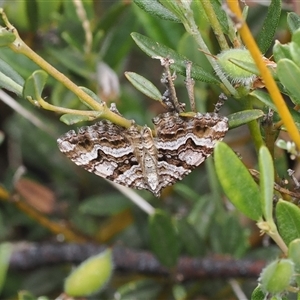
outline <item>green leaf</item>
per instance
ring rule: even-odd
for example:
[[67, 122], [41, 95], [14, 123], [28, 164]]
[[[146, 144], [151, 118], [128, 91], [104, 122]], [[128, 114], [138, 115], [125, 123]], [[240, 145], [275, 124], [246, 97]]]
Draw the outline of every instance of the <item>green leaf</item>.
[[11, 66], [1, 59], [0, 60], [0, 87], [8, 90], [15, 93], [20, 96], [22, 95], [23, 86], [24, 84], [24, 80], [15, 70], [11, 68]]
[[287, 245], [295, 239], [300, 238], [300, 210], [298, 206], [289, 202], [281, 200], [280, 199], [276, 206], [276, 211], [275, 209], [276, 214], [277, 224], [279, 232], [284, 241]]
[[[254, 97], [269, 107], [276, 112], [277, 112], [277, 108], [274, 104], [269, 94], [263, 91], [259, 90], [256, 90], [250, 93], [250, 95]], [[289, 109], [290, 112], [295, 122], [296, 122], [300, 123], [300, 114], [296, 111], [292, 109]]]
[[262, 285], [258, 285], [254, 290], [251, 295], [251, 300], [265, 300], [266, 294], [262, 291], [261, 286]]
[[227, 36], [229, 33], [229, 29], [228, 16], [220, 0], [212, 0], [211, 3], [213, 7], [213, 9], [222, 28], [222, 30]]
[[125, 199], [123, 195], [115, 193], [111, 193], [111, 194], [101, 196], [94, 196], [84, 200], [84, 201], [79, 207], [79, 211], [84, 214], [89, 214], [99, 216], [110, 216], [118, 213], [130, 207], [130, 203]]
[[106, 284], [110, 278], [113, 271], [113, 266], [112, 255], [111, 250], [106, 250], [101, 253], [97, 255], [91, 257], [80, 264], [67, 278], [64, 285], [64, 292], [70, 296], [77, 297], [88, 296], [97, 292], [101, 290]]
[[196, 202], [200, 196], [192, 187], [187, 186], [187, 185], [180, 182], [179, 182], [175, 185], [174, 186], [174, 191], [179, 194], [182, 198], [186, 198], [190, 200], [192, 200]]
[[179, 23], [182, 22], [178, 19], [176, 15], [162, 5], [161, 5], [159, 1], [155, 0], [134, 0], [134, 3], [146, 12], [154, 16], [162, 19], [171, 21]]
[[[300, 271], [300, 254], [299, 256], [300, 250], [300, 239], [295, 239], [289, 244], [288, 249], [288, 258], [292, 259], [293, 262], [295, 266], [295, 271], [298, 275]], [[299, 276], [296, 276], [295, 279], [297, 281], [298, 285], [300, 284], [300, 280]]]
[[179, 2], [175, 1], [160, 1], [164, 6], [165, 7], [170, 11], [176, 15], [180, 20], [184, 20], [186, 18], [185, 13], [185, 11], [183, 11], [182, 6]]
[[226, 195], [239, 211], [243, 213], [251, 219], [257, 221], [261, 219], [262, 213], [259, 190], [257, 185], [251, 176], [248, 170], [232, 150], [224, 142], [218, 142], [214, 151], [216, 173]]
[[71, 125], [90, 120], [90, 117], [86, 116], [70, 114], [65, 114], [60, 117], [60, 121], [68, 125]]
[[175, 300], [188, 299], [188, 293], [187, 288], [183, 283], [181, 284], [174, 284], [172, 288], [173, 296]]
[[195, 229], [202, 240], [206, 239], [210, 234], [210, 228], [211, 224], [213, 221], [213, 217], [216, 211], [216, 204], [213, 200], [212, 202], [211, 200], [213, 196], [212, 194], [207, 194], [200, 197], [198, 195], [197, 200], [191, 209], [188, 216], [188, 221]]
[[223, 217], [217, 222], [212, 223], [210, 229], [210, 233], [209, 237], [212, 248], [215, 253], [219, 253], [226, 254], [239, 258], [243, 257], [243, 256], [249, 247], [249, 243], [248, 241], [249, 237], [248, 230], [242, 227], [236, 214], [232, 213]]
[[178, 235], [176, 230], [169, 215], [165, 212], [160, 210], [156, 210], [155, 213], [150, 216], [149, 221], [149, 230], [151, 247], [153, 251], [161, 263], [167, 267], [173, 267], [176, 265], [178, 257], [179, 257], [180, 247], [178, 239]]
[[[174, 60], [174, 64], [171, 64], [170, 68], [175, 71], [185, 76], [186, 74], [186, 64], [187, 58], [177, 53], [172, 49], [158, 43], [147, 37], [137, 33], [132, 33], [131, 35], [134, 40], [139, 47], [148, 55], [153, 58], [162, 57], [166, 58], [167, 57]], [[204, 82], [215, 84], [220, 84], [216, 77], [215, 77], [201, 68], [199, 65], [193, 64], [192, 66], [191, 75], [193, 78]]]
[[261, 74], [257, 68], [256, 63], [255, 65], [254, 61], [247, 61], [235, 58], [231, 58], [230, 61], [241, 69], [246, 71], [252, 75], [253, 74], [254, 74], [258, 76]]
[[274, 46], [273, 49], [273, 54], [275, 62], [279, 62], [280, 59], [285, 59], [283, 58], [291, 59], [292, 61], [292, 56], [290, 50], [290, 45], [288, 44], [281, 45], [283, 44], [281, 44], [277, 41]]
[[267, 266], [262, 272], [260, 277], [260, 281], [262, 288], [262, 290], [272, 294], [282, 293], [289, 287], [294, 271], [294, 266], [293, 262], [289, 259], [283, 259], [274, 261]]
[[293, 103], [298, 105], [300, 104], [299, 85], [298, 78], [300, 78], [300, 69], [295, 63], [290, 60], [286, 59], [281, 59], [277, 64], [277, 74], [280, 81], [285, 87], [289, 94]]
[[[299, 48], [300, 44], [300, 29], [299, 29], [293, 33], [292, 38], [292, 42], [287, 44], [289, 45], [290, 47], [291, 45], [292, 44], [296, 44]], [[297, 60], [297, 56], [294, 57], [296, 63]]]
[[281, 0], [272, 0], [268, 8], [268, 10], [267, 15], [256, 39], [258, 44], [259, 48], [263, 54], [266, 53], [270, 46], [272, 45], [276, 30], [279, 23], [281, 11]]
[[26, 99], [28, 97], [32, 98], [34, 100], [38, 100], [43, 97], [42, 96], [42, 92], [47, 80], [48, 76], [48, 74], [42, 70], [38, 70], [34, 72], [33, 71], [32, 75], [27, 78], [25, 82], [23, 92], [23, 97]]
[[142, 76], [136, 73], [132, 72], [125, 72], [125, 75], [126, 77], [131, 83], [135, 88], [144, 94], [148, 97], [155, 100], [162, 101], [162, 96], [160, 92], [155, 86], [155, 85], [148, 80]]
[[15, 41], [16, 37], [12, 32], [2, 27], [0, 29], [0, 47], [4, 47], [9, 45]]
[[25, 81], [21, 75], [11, 67], [11, 65], [4, 61], [5, 60], [0, 59], [0, 69], [3, 74], [4, 74], [19, 85], [22, 86], [23, 86]]
[[263, 103], [267, 106], [271, 108], [272, 110], [277, 111], [277, 109], [272, 100], [269, 94], [263, 91], [259, 90], [256, 90], [250, 93], [250, 95], [254, 97]]
[[158, 296], [160, 292], [162, 289], [162, 285], [156, 281], [152, 279], [142, 279], [140, 280], [130, 281], [127, 283], [118, 288], [116, 294], [118, 295], [118, 299], [120, 300], [141, 299], [154, 300], [159, 298]]
[[[94, 100], [95, 100], [95, 102], [102, 104], [103, 102], [94, 92], [89, 89], [85, 87], [80, 87], [80, 89], [81, 89], [87, 94]], [[81, 102], [82, 102], [87, 106], [92, 109], [94, 108], [92, 107], [87, 103], [83, 100], [81, 99], [80, 98]]]
[[29, 27], [28, 25], [30, 31], [35, 32], [39, 29], [39, 8], [38, 4], [36, 0], [28, 0], [30, 1], [25, 1], [26, 5], [25, 4], [27, 18], [31, 21], [28, 22]]
[[0, 246], [0, 292], [2, 291], [4, 286], [7, 274], [7, 272], [9, 265], [10, 258], [12, 251], [12, 245], [9, 243], [1, 243]]
[[249, 122], [260, 118], [263, 116], [264, 116], [264, 112], [262, 110], [256, 109], [252, 109], [254, 110], [246, 110], [231, 114], [232, 115], [226, 116], [228, 117], [229, 127], [231, 129], [238, 127], [245, 124]]
[[204, 241], [200, 238], [194, 227], [185, 219], [179, 219], [181, 220], [177, 220], [177, 226], [179, 233], [179, 237], [185, 250], [186, 250], [188, 255], [197, 257], [198, 256], [202, 256], [204, 253], [205, 249], [204, 245]]
[[263, 213], [266, 221], [273, 221], [273, 199], [274, 177], [274, 170], [273, 161], [270, 153], [267, 147], [263, 146], [259, 150], [259, 159], [260, 181], [260, 187]]
[[293, 12], [289, 12], [287, 15], [287, 23], [291, 33], [293, 33], [300, 28], [300, 16]]

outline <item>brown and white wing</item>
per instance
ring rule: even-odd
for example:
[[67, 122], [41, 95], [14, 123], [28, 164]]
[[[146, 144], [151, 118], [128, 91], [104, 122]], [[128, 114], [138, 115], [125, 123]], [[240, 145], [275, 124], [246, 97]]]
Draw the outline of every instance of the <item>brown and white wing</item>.
[[143, 189], [147, 188], [144, 179], [141, 167], [134, 154], [134, 150], [128, 135], [128, 130], [122, 127], [106, 121], [102, 121], [90, 126], [79, 128], [78, 134], [73, 130], [68, 132], [57, 140], [60, 151], [73, 161], [77, 165], [82, 167], [88, 171], [102, 177], [125, 186], [139, 189]]
[[157, 134], [155, 141], [156, 146], [158, 150], [158, 171], [162, 180], [160, 186], [161, 189], [167, 186], [171, 185], [180, 180], [188, 174], [195, 168], [201, 164], [205, 159], [211, 155], [217, 142], [223, 139], [228, 129], [228, 119], [217, 114], [213, 113], [202, 114], [198, 113], [191, 117], [183, 117], [175, 113], [168, 112], [161, 115], [153, 119]]

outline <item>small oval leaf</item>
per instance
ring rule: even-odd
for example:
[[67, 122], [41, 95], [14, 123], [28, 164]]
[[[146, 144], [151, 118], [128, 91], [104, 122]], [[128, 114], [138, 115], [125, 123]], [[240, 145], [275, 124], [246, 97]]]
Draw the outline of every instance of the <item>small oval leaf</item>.
[[289, 244], [288, 257], [292, 259], [295, 265], [295, 270], [298, 274], [300, 271], [300, 254], [299, 256], [300, 250], [300, 239], [295, 239]]
[[215, 148], [214, 153], [216, 173], [225, 193], [229, 199], [235, 206], [239, 210], [251, 219], [257, 221], [262, 218], [262, 213], [259, 190], [257, 185], [251, 176], [248, 170], [232, 150], [224, 142], [218, 142]]
[[112, 255], [111, 250], [105, 250], [105, 251], [97, 255], [91, 257], [80, 264], [67, 278], [64, 285], [64, 291], [70, 296], [76, 297], [87, 296], [94, 294], [102, 289], [106, 284], [110, 278], [113, 270], [113, 266]]
[[135, 88], [144, 94], [148, 97], [155, 100], [162, 101], [162, 96], [160, 92], [155, 86], [154, 84], [142, 76], [136, 73], [132, 72], [125, 72], [126, 77], [131, 83]]
[[273, 161], [270, 153], [267, 147], [263, 146], [259, 150], [259, 159], [260, 181], [260, 187], [263, 213], [266, 221], [273, 221], [273, 199], [274, 177], [274, 170]]
[[186, 219], [181, 219], [176, 222], [179, 233], [179, 237], [181, 240], [184, 247], [184, 248], [188, 254], [189, 255], [197, 257], [197, 256], [201, 256], [203, 255], [205, 250], [204, 243], [204, 242], [200, 237], [196, 231], [195, 227], [190, 224]]
[[[250, 95], [256, 98], [263, 103], [269, 107], [276, 112], [278, 111], [276, 106], [274, 104], [269, 94], [263, 91], [259, 90], [256, 90], [252, 92], [251, 91]], [[298, 112], [293, 109], [289, 108], [289, 110], [295, 122], [296, 122], [300, 123], [300, 116], [299, 112]]]
[[285, 87], [289, 94], [293, 103], [299, 105], [300, 103], [299, 89], [299, 85], [298, 78], [300, 78], [300, 68], [292, 61], [288, 59], [280, 59], [277, 65], [277, 74], [280, 81]]
[[180, 19], [178, 19], [176, 15], [172, 13], [172, 12], [162, 5], [156, 0], [147, 1], [141, 0], [134, 0], [134, 3], [146, 12], [149, 13], [149, 14], [162, 19], [179, 23], [181, 23]]
[[291, 33], [293, 33], [300, 28], [300, 16], [293, 12], [289, 12], [287, 15], [287, 23]]
[[90, 120], [90, 117], [86, 116], [70, 114], [65, 114], [60, 117], [60, 121], [68, 125], [71, 125]]
[[256, 109], [252, 109], [254, 110], [246, 110], [231, 114], [232, 115], [227, 116], [228, 118], [229, 128], [232, 129], [248, 123], [249, 122], [260, 118], [264, 116], [264, 112], [262, 110]]
[[[168, 57], [174, 60], [174, 63], [169, 67], [173, 70], [185, 76], [186, 74], [186, 64], [187, 58], [177, 53], [172, 49], [158, 43], [147, 37], [137, 33], [132, 33], [131, 35], [134, 40], [141, 50], [151, 57]], [[220, 81], [215, 77], [196, 64], [192, 65], [191, 75], [193, 78], [205, 82], [215, 84], [220, 84]]]
[[[300, 239], [295, 239], [297, 240], [293, 240], [289, 245], [288, 250], [288, 258], [292, 259], [292, 260], [294, 264], [295, 273], [299, 274], [300, 272], [300, 254], [299, 256], [300, 250]], [[295, 276], [295, 280], [297, 283], [299, 287], [300, 284], [300, 280], [299, 276]]]
[[159, 294], [163, 287], [161, 283], [152, 279], [139, 279], [141, 280], [130, 281], [118, 288], [115, 295], [119, 296], [114, 298], [117, 299], [122, 300], [139, 299], [159, 299]]
[[[81, 89], [87, 94], [94, 100], [98, 103], [102, 104], [103, 102], [94, 92], [89, 89], [85, 87], [80, 86], [79, 88]], [[84, 101], [85, 100], [80, 99], [80, 101], [84, 103], [85, 105], [91, 109], [95, 109], [89, 105], [89, 104]]]
[[24, 85], [23, 94], [23, 96], [26, 100], [27, 97], [31, 97], [33, 100], [37, 100], [41, 98], [42, 96], [41, 97], [42, 92], [47, 80], [48, 76], [48, 75], [45, 71], [41, 70], [38, 70], [34, 72], [33, 71], [32, 75], [27, 78]]
[[275, 208], [278, 229], [281, 236], [284, 241], [287, 245], [295, 239], [300, 238], [300, 209], [296, 205], [289, 202], [283, 200], [279, 200]]
[[169, 215], [163, 211], [159, 210], [156, 210], [155, 213], [150, 216], [149, 221], [149, 229], [151, 246], [153, 251], [159, 260], [162, 264], [168, 267], [173, 267], [177, 262], [179, 256], [180, 248], [177, 231], [176, 230]]
[[292, 60], [292, 56], [290, 52], [290, 48], [289, 44], [284, 44], [284, 45], [279, 43], [279, 41], [276, 41], [274, 46], [273, 49], [274, 60], [277, 62], [281, 59], [287, 58]]
[[262, 291], [261, 286], [262, 285], [258, 285], [254, 290], [251, 295], [251, 300], [265, 300], [266, 294]]
[[[8, 63], [1, 59], [0, 60], [0, 68], [1, 72], [0, 85], [6, 89], [16, 93], [19, 95], [22, 95], [22, 91], [23, 87], [25, 81], [21, 75], [14, 70]], [[5, 79], [5, 83], [1, 82]], [[10, 80], [10, 83], [6, 82]]]

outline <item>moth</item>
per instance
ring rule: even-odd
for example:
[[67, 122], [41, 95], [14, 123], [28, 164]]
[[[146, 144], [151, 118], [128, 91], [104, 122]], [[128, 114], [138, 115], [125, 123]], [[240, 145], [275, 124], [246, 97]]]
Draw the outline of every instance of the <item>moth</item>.
[[[175, 105], [169, 89], [164, 95], [169, 111], [153, 118], [154, 132], [147, 126], [140, 128], [134, 123], [128, 129], [104, 120], [93, 125], [80, 128], [77, 134], [73, 129], [57, 139], [59, 149], [77, 165], [99, 176], [128, 187], [138, 189], [144, 189], [153, 193], [156, 197], [160, 196], [162, 189], [175, 183], [180, 180], [201, 164], [205, 159], [211, 155], [217, 142], [223, 139], [228, 129], [228, 119], [216, 113], [195, 113], [191, 115], [182, 115], [183, 106], [179, 103]], [[172, 79], [168, 77], [167, 82], [168, 87], [172, 84]]]

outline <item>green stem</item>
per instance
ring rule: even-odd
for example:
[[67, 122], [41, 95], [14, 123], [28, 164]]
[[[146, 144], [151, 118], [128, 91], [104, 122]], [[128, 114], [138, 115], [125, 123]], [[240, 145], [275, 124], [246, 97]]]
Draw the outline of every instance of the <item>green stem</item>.
[[214, 32], [220, 46], [222, 50], [229, 49], [229, 47], [226, 39], [219, 21], [216, 15], [211, 1], [203, 0], [201, 2], [201, 3], [208, 19], [209, 19], [210, 23], [211, 26]]
[[[29, 99], [31, 97], [27, 97], [27, 98], [32, 104], [37, 105], [38, 105], [44, 109], [47, 110], [53, 111], [59, 113], [65, 114], [69, 114], [85, 116], [89, 117], [90, 122], [91, 121], [100, 116], [101, 112], [96, 111], [82, 110], [78, 110], [70, 109], [62, 107], [55, 106], [50, 104], [43, 99], [39, 97], [37, 100]], [[38, 102], [38, 104], [35, 103]]]
[[[209, 54], [206, 56], [216, 73], [219, 68], [219, 67], [215, 58], [213, 58], [208, 47], [207, 46], [202, 37], [195, 22], [193, 12], [190, 7], [189, 1], [183, 0], [181, 0], [181, 6], [184, 11], [184, 16], [186, 17], [182, 19], [183, 24], [187, 32], [192, 35], [196, 42], [204, 53]], [[229, 93], [228, 92], [232, 95], [237, 97], [237, 92], [225, 76], [222, 76], [221, 80], [223, 84], [226, 89], [225, 93]]]
[[268, 234], [274, 241], [278, 246], [284, 254], [286, 257], [288, 254], [288, 248], [287, 246], [280, 235], [278, 231], [275, 223], [271, 220], [267, 222], [268, 221], [262, 221], [262, 220], [257, 222], [257, 225], [261, 232]]
[[[259, 126], [257, 121], [255, 120], [248, 123], [248, 127], [250, 131], [251, 136], [253, 140], [255, 148], [257, 153], [259, 152], [260, 147], [264, 145], [264, 143]], [[246, 101], [243, 103], [245, 103], [244, 108], [247, 109], [251, 110], [253, 109], [251, 97], [247, 97]]]
[[[106, 118], [119, 125], [127, 128], [131, 126], [131, 121], [128, 120], [115, 113], [111, 112], [105, 103], [99, 103], [87, 94], [69, 79], [63, 74], [56, 69], [37, 54], [29, 47], [26, 44], [20, 37], [17, 31], [8, 20], [3, 10], [4, 9], [0, 9], [0, 14], [2, 19], [7, 27], [7, 29], [14, 33], [16, 37], [15, 41], [8, 46], [14, 52], [22, 54], [26, 56], [38, 65], [49, 74], [54, 78], [60, 82], [68, 89], [81, 99], [89, 106], [93, 108], [102, 118]], [[51, 110], [54, 110], [52, 106]]]

